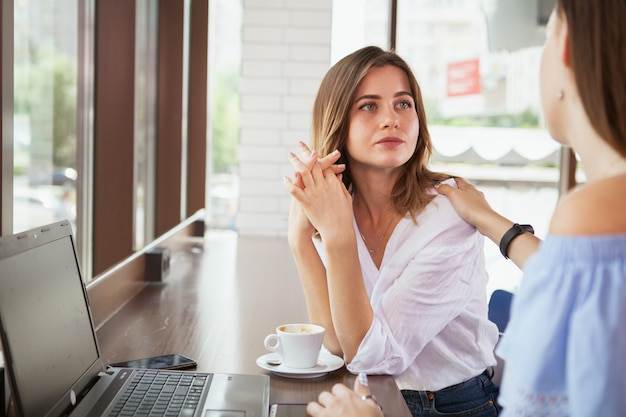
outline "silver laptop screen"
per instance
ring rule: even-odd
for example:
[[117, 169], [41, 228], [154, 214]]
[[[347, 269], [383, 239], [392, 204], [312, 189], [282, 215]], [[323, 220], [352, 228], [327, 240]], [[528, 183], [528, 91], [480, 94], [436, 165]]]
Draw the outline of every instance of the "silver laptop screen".
[[[13, 376], [25, 416], [44, 416], [67, 391], [98, 359], [98, 353], [82, 285], [78, 283], [81, 279], [71, 237], [67, 235], [18, 253], [0, 260], [0, 315], [5, 338], [3, 342], [12, 362]], [[23, 239], [36, 239], [31, 233]]]

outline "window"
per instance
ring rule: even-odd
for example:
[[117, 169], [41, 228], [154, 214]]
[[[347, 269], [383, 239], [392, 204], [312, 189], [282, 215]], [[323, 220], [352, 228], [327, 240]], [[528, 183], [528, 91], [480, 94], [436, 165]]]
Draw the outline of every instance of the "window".
[[156, 94], [157, 44], [157, 11], [156, 3], [149, 0], [137, 1], [136, 19], [135, 96], [135, 181], [135, 230], [134, 243], [135, 249], [139, 249], [155, 238], [154, 223], [154, 206], [149, 203], [155, 199], [155, 182], [156, 105], [155, 100]]
[[340, 0], [333, 0], [332, 38], [331, 47], [331, 65], [348, 54], [366, 45], [374, 45], [388, 50], [389, 44], [389, 34], [390, 0], [354, 0], [350, 1]]
[[[206, 147], [206, 90], [202, 74], [206, 71], [207, 3], [187, 2], [181, 11], [181, 4], [146, 1], [112, 3], [89, 0], [8, 0], [5, 5], [13, 22], [4, 28], [13, 35], [4, 37], [6, 65], [12, 65], [12, 85], [2, 86], [6, 96], [13, 97], [13, 105], [2, 110], [14, 120], [7, 124], [15, 133], [6, 138], [14, 143], [3, 145], [3, 203], [3, 233], [17, 232], [67, 218], [73, 225], [84, 274], [87, 281], [180, 222], [187, 209], [195, 211], [204, 205], [205, 177], [189, 179], [187, 171], [205, 173], [204, 158], [190, 158], [184, 153], [193, 145], [194, 156], [203, 155]], [[192, 72], [198, 81], [191, 95], [184, 84], [180, 101], [156, 98], [176, 95]], [[180, 54], [179, 39], [187, 50], [193, 44], [198, 64], [190, 67], [190, 53]], [[180, 107], [182, 117], [158, 117], [159, 103], [170, 104], [164, 111], [177, 116]], [[202, 104], [193, 107], [194, 112], [187, 112], [188, 99]], [[156, 153], [155, 136], [164, 152]], [[192, 34], [189, 16], [196, 17]], [[168, 34], [157, 41], [162, 28]], [[165, 83], [157, 79], [165, 74], [169, 77]], [[194, 126], [192, 134], [188, 132], [187, 123]], [[201, 12], [192, 14], [189, 7]], [[94, 95], [97, 84], [100, 94]], [[155, 154], [164, 157], [156, 161]]]
[[239, 135], [239, 115], [240, 103], [238, 83], [241, 69], [241, 32], [242, 6], [239, 2], [228, 0], [211, 1], [210, 24], [213, 33], [210, 37], [209, 83], [210, 101], [210, 160], [208, 165], [207, 200], [208, 224], [215, 229], [236, 229], [236, 218], [239, 201], [239, 176], [237, 151]]
[[43, 0], [24, 0], [14, 2], [14, 212], [14, 232], [20, 231], [58, 220], [67, 219], [75, 226], [76, 218], [77, 149], [76, 118], [77, 89], [77, 23], [78, 7], [77, 0], [67, 0], [51, 2]]
[[[545, 10], [536, 0], [523, 2], [462, 0], [443, 2], [398, 0], [397, 52], [411, 64], [421, 85], [435, 151], [431, 168], [467, 178], [482, 190], [493, 207], [505, 216], [521, 223], [532, 223], [540, 237], [546, 234], [551, 214], [558, 198], [560, 145], [550, 138], [545, 128], [539, 100], [539, 60], [545, 33], [540, 23]], [[497, 246], [486, 239], [485, 251], [491, 289], [502, 288], [513, 290], [521, 277], [521, 271], [502, 257]]]

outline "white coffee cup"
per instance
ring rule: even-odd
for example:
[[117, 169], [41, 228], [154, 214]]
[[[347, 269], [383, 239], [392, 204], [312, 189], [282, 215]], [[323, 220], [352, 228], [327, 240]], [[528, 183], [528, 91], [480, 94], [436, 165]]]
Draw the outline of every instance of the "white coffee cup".
[[276, 328], [276, 333], [268, 335], [264, 340], [264, 344], [267, 349], [272, 352], [276, 352], [281, 358], [283, 364], [288, 367], [297, 369], [312, 368], [316, 366], [318, 361], [325, 330], [322, 326], [311, 324], [294, 323], [281, 325]]

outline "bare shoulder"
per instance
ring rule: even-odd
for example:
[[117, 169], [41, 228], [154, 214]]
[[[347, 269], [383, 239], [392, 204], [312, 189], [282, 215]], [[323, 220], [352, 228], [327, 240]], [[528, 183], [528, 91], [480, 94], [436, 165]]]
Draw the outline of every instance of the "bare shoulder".
[[559, 203], [555, 211], [550, 227], [550, 233], [565, 235], [582, 235], [605, 234], [626, 233], [626, 183], [624, 175], [586, 184], [564, 196]]

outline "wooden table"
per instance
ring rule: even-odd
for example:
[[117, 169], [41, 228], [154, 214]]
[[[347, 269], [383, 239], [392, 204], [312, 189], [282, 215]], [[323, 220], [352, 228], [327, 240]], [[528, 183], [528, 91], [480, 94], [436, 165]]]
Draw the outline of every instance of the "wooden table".
[[[304, 299], [294, 264], [284, 237], [239, 237], [233, 233], [208, 232], [204, 238], [189, 238], [188, 246], [172, 255], [170, 273], [163, 282], [150, 284], [99, 328], [97, 333], [102, 356], [108, 363], [170, 353], [181, 353], [196, 359], [199, 372], [269, 374], [271, 379], [270, 402], [287, 402], [304, 403], [316, 399], [322, 390], [330, 390], [335, 383], [343, 383], [351, 387], [355, 378], [344, 367], [319, 378], [304, 380], [277, 376], [257, 366], [256, 359], [267, 353], [263, 345], [264, 336], [275, 331], [276, 326], [284, 323], [308, 321]], [[370, 376], [370, 386], [382, 405], [387, 416], [411, 416], [392, 376]]]

